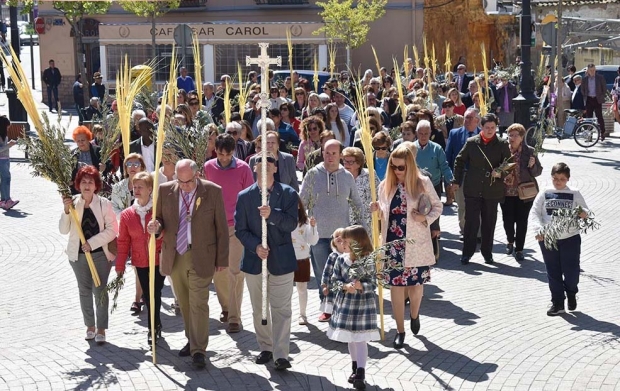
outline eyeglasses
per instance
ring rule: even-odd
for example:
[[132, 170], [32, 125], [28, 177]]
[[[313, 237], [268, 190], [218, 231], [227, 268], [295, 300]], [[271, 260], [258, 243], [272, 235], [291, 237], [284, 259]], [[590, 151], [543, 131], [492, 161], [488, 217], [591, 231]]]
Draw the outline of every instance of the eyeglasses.
[[128, 168], [139, 168], [143, 165], [139, 162], [128, 162], [124, 165]]
[[238, 131], [237, 130], [233, 130], [231, 131], [227, 131], [226, 133], [233, 136], [237, 136], [238, 135]]
[[343, 163], [346, 165], [352, 165], [356, 163], [358, 161], [354, 160], [343, 160]]
[[474, 116], [465, 116], [464, 119], [469, 120], [476, 119], [476, 117]]
[[402, 165], [397, 166], [395, 165], [390, 165], [390, 168], [395, 171], [399, 171], [402, 172], [406, 170], [406, 166]]
[[[276, 162], [275, 158], [268, 156], [266, 159], [268, 163], [276, 164], [274, 163]], [[261, 163], [262, 161], [262, 157], [259, 157], [256, 159], [256, 163]]]
[[388, 147], [386, 146], [382, 147], [374, 147], [372, 148], [376, 151], [387, 151], [388, 149]]
[[188, 184], [195, 180], [195, 177], [192, 177], [192, 178], [186, 181], [183, 181], [177, 178], [177, 182], [181, 184]]
[[174, 113], [172, 114], [184, 114], [180, 112], [181, 111], [176, 110], [172, 112]]
[[189, 102], [189, 105], [192, 106], [198, 106], [199, 104], [199, 102], [197, 101], [193, 101]]

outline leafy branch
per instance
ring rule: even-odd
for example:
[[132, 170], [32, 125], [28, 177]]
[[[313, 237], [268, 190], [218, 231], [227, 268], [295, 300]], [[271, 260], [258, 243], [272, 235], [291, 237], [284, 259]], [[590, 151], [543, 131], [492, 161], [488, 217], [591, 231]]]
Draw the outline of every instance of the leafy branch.
[[[544, 243], [546, 248], [550, 250], [554, 249], [557, 250], [557, 241], [562, 234], [570, 232], [572, 229], [576, 229], [581, 233], [585, 234], [589, 231], [599, 229], [601, 224], [594, 220], [594, 213], [584, 210], [580, 205], [572, 209], [568, 208], [557, 209], [553, 213], [551, 222], [543, 227], [539, 233], [544, 237]], [[586, 213], [586, 217], [582, 219], [582, 213]]]

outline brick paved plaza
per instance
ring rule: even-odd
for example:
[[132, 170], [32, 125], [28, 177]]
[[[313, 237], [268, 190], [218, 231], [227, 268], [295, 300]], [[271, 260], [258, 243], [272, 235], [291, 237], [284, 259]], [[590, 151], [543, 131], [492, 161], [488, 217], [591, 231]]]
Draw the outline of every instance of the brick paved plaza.
[[[617, 264], [620, 223], [618, 196], [620, 139], [612, 137], [602, 145], [584, 151], [571, 140], [546, 140], [546, 152], [541, 158], [545, 170], [539, 181], [542, 187], [549, 183], [551, 164], [563, 160], [573, 168], [570, 186], [579, 187], [603, 228], [583, 237], [581, 277], [578, 312], [557, 317], [545, 316], [550, 297], [540, 251], [530, 231], [526, 245], [526, 260], [521, 265], [503, 253], [505, 241], [500, 214], [495, 237], [495, 265], [485, 265], [479, 252], [468, 266], [461, 266], [456, 207], [445, 207], [442, 219], [442, 256], [425, 291], [421, 312], [421, 333], [414, 338], [408, 330], [405, 348], [398, 352], [391, 348], [396, 326], [391, 316], [389, 292], [385, 296], [386, 341], [370, 343], [366, 382], [375, 390], [620, 390], [620, 269]], [[229, 336], [219, 321], [220, 308], [214, 293], [211, 297], [211, 320], [207, 370], [195, 371], [189, 359], [178, 358], [177, 352], [185, 343], [182, 319], [171, 310], [172, 296], [169, 286], [165, 286], [162, 318], [164, 339], [158, 345], [158, 366], [153, 365], [146, 341], [146, 313], [134, 318], [128, 311], [134, 295], [134, 273], [127, 273], [127, 283], [120, 296], [118, 309], [111, 315], [107, 345], [99, 346], [84, 340], [85, 329], [79, 307], [77, 284], [64, 251], [67, 239], [58, 233], [58, 220], [63, 207], [53, 184], [43, 179], [31, 177], [22, 151], [12, 149], [12, 195], [22, 202], [12, 211], [0, 213], [0, 299], [0, 390], [174, 390], [193, 389], [220, 390], [345, 390], [351, 365], [346, 345], [330, 341], [325, 335], [327, 324], [317, 322], [319, 302], [315, 285], [309, 293], [309, 326], [297, 326], [297, 296], [294, 292], [291, 338], [292, 369], [283, 373], [274, 371], [273, 364], [261, 367], [253, 362], [258, 348], [253, 332], [248, 294], [243, 301], [243, 332]]]

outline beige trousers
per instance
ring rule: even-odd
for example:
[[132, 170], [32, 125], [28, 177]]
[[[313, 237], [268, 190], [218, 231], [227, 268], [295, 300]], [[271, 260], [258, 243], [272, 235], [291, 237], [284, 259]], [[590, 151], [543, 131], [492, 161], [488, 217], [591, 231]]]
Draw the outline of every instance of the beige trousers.
[[269, 351], [273, 353], [274, 360], [281, 358], [288, 359], [290, 344], [291, 318], [292, 314], [291, 303], [293, 288], [294, 273], [290, 273], [279, 276], [268, 274], [267, 325], [262, 325], [262, 274], [246, 274], [246, 282], [250, 296], [253, 312], [253, 321], [258, 344], [260, 351]]
[[185, 254], [181, 255], [177, 253], [175, 259], [171, 274], [184, 322], [185, 330], [185, 334], [189, 341], [190, 345], [190, 353], [192, 356], [196, 353], [205, 353], [208, 344], [209, 336], [209, 287], [213, 277], [205, 278], [199, 277], [193, 269], [191, 255], [192, 250], [188, 250]]
[[219, 272], [215, 272], [214, 279], [215, 290], [223, 312], [228, 311], [228, 323], [234, 323], [241, 324], [241, 309], [244, 285], [244, 273], [240, 271], [240, 264], [244, 249], [241, 243], [235, 235], [235, 230], [234, 226], [229, 226], [229, 265], [226, 270]]

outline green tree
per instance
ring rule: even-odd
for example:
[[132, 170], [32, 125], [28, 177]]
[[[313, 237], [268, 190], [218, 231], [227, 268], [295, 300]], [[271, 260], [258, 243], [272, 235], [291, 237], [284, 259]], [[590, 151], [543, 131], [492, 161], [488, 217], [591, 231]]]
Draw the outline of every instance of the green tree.
[[[76, 73], [84, 73], [83, 64], [80, 66], [81, 58], [77, 53], [83, 53], [82, 34], [82, 22], [85, 16], [87, 16], [107, 13], [111, 5], [111, 1], [53, 1], [53, 8], [62, 13], [65, 18], [74, 31], [74, 37], [73, 41], [75, 57], [74, 55]], [[25, 0], [23, 3], [23, 13], [30, 13], [34, 5], [34, 0]], [[6, 5], [13, 6], [17, 6], [20, 0], [9, 0]]]
[[388, 0], [359, 0], [354, 4], [353, 0], [329, 0], [326, 2], [318, 2], [315, 4], [324, 10], [318, 13], [326, 24], [314, 32], [314, 35], [325, 34], [329, 42], [333, 44], [335, 40], [341, 40], [351, 49], [357, 48], [366, 42], [368, 34], [370, 30], [369, 23], [373, 22], [381, 17], [385, 14], [385, 7]]
[[173, 9], [177, 9], [180, 5], [180, 0], [147, 1], [120, 0], [120, 3], [123, 9], [138, 16], [150, 19], [152, 27], [151, 29], [152, 41], [152, 58], [156, 58], [156, 18], [164, 14]]

